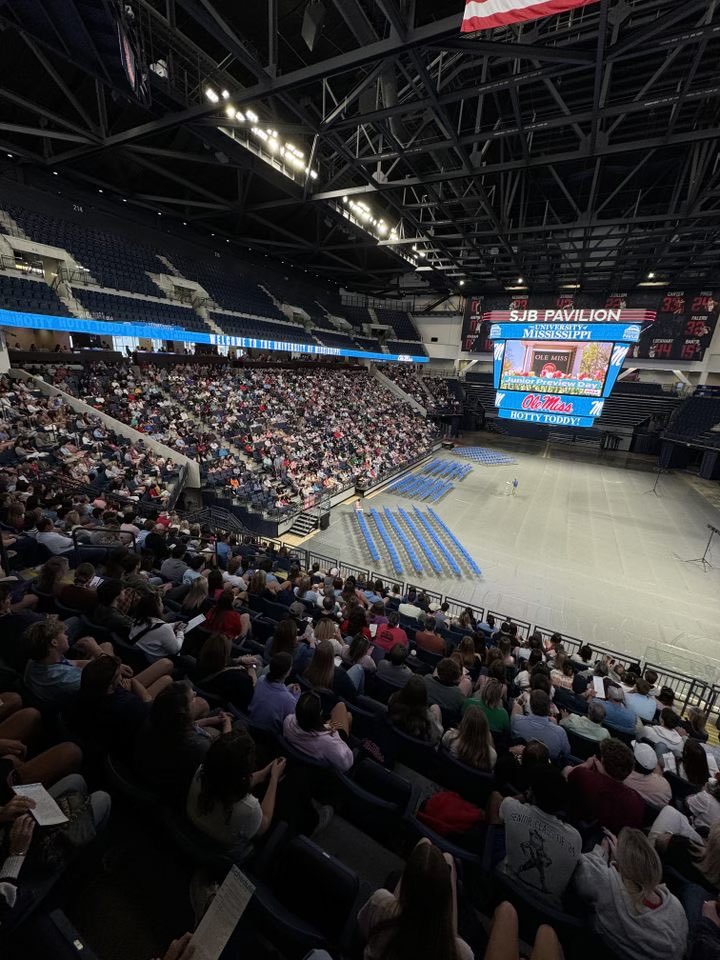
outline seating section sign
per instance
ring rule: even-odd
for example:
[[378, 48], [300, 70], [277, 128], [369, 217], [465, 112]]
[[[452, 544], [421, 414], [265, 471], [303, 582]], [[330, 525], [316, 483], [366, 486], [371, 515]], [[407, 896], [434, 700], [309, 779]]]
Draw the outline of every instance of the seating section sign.
[[612, 390], [630, 349], [639, 342], [643, 331], [656, 318], [653, 310], [603, 307], [596, 309], [582, 308], [569, 305], [531, 309], [514, 307], [508, 310], [495, 310], [482, 314], [480, 323], [488, 325], [487, 338], [492, 345], [494, 385], [496, 389], [496, 405], [499, 417], [518, 421], [559, 426], [590, 427], [602, 412], [605, 400]]

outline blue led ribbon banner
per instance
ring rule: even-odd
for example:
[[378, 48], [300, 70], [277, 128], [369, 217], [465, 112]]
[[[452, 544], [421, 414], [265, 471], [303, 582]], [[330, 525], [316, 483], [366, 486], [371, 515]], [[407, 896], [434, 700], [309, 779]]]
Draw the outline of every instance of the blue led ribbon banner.
[[177, 327], [130, 322], [90, 320], [74, 317], [61, 317], [12, 311], [0, 309], [0, 326], [49, 330], [61, 332], [80, 333], [104, 337], [116, 336], [177, 341], [199, 344], [302, 353], [319, 356], [348, 357], [386, 362], [429, 363], [429, 357], [407, 354], [397, 355], [323, 346], [319, 344], [297, 343], [197, 332]]
[[639, 341], [644, 324], [654, 319], [653, 311], [618, 309], [586, 310], [551, 310], [495, 311], [485, 314], [483, 319], [491, 323], [489, 337], [493, 341], [494, 379], [498, 416], [505, 419], [558, 426], [591, 427], [603, 409], [604, 401], [614, 387], [631, 345]]

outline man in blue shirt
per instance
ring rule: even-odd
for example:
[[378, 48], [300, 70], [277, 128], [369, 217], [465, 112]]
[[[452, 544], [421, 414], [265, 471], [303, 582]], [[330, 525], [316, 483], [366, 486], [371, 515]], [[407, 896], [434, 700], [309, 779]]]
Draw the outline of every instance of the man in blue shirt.
[[651, 687], [650, 683], [643, 678], [638, 678], [634, 689], [625, 695], [625, 702], [628, 707], [633, 710], [639, 719], [647, 723], [652, 723], [657, 712], [657, 703], [654, 697], [650, 695]]
[[301, 690], [296, 683], [287, 688], [285, 683], [293, 668], [293, 663], [290, 654], [284, 652], [272, 656], [267, 674], [260, 677], [256, 685], [249, 709], [249, 717], [253, 726], [276, 733], [281, 733], [285, 717], [294, 713]]
[[530, 715], [524, 717], [522, 704], [517, 701], [513, 708], [511, 719], [511, 732], [513, 737], [521, 738], [527, 742], [531, 740], [538, 740], [546, 745], [552, 761], [565, 760], [570, 756], [571, 752], [567, 735], [564, 729], [556, 724], [550, 717], [550, 698], [544, 690], [533, 690], [530, 696]]
[[606, 700], [602, 701], [605, 708], [605, 722], [608, 727], [623, 733], [633, 734], [636, 728], [637, 718], [635, 711], [626, 706], [624, 693], [621, 687], [605, 680]]
[[[24, 679], [27, 687], [36, 698], [46, 703], [61, 703], [69, 699], [79, 692], [82, 669], [90, 660], [113, 651], [110, 643], [102, 647], [91, 637], [80, 638], [75, 645], [88, 654], [88, 660], [68, 660], [65, 655], [69, 647], [69, 641], [63, 622], [49, 619], [32, 624], [28, 629], [26, 635], [30, 648], [30, 659], [26, 667]], [[120, 669], [123, 676], [132, 676], [132, 670], [122, 664]]]

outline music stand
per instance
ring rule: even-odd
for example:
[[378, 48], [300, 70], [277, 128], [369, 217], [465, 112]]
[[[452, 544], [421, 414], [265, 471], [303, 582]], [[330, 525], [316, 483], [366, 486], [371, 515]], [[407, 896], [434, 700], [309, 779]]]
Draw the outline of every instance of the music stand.
[[653, 486], [649, 489], [643, 492], [647, 494], [653, 493], [656, 497], [660, 497], [664, 494], [657, 489], [660, 476], [664, 473], [669, 472], [660, 466], [657, 470], [655, 480]]
[[712, 540], [715, 534], [720, 534], [720, 530], [712, 525], [707, 523], [707, 528], [711, 531], [703, 554], [701, 557], [684, 560], [681, 562], [694, 563], [699, 563], [702, 565], [703, 571], [706, 572], [714, 566], [707, 558], [710, 548]]

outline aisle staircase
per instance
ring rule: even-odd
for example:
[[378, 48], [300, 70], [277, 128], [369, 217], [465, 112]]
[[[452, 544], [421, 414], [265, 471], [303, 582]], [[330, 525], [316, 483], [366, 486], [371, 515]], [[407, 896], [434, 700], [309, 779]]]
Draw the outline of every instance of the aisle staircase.
[[316, 529], [318, 524], [317, 517], [307, 512], [302, 512], [296, 516], [293, 526], [287, 532], [291, 535], [299, 537], [304, 537], [308, 535]]

